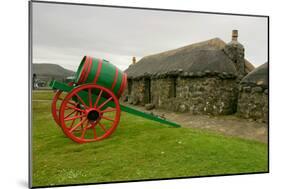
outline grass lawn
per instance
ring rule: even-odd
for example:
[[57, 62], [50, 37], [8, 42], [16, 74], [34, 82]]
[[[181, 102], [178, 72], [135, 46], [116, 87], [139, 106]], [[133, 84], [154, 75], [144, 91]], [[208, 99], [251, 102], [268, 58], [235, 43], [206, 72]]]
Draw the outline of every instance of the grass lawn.
[[[98, 142], [83, 144], [78, 144], [67, 138], [53, 120], [51, 113], [51, 101], [33, 101], [33, 127], [32, 140], [33, 186], [61, 185], [68, 184], [91, 183], [162, 178], [180, 177], [243, 173], [256, 172], [267, 172], [268, 163], [267, 154], [267, 144], [258, 142], [231, 137], [195, 129], [181, 128], [172, 128], [161, 124], [128, 114], [123, 112], [121, 116], [121, 120], [117, 129], [109, 138]], [[35, 92], [32, 99], [51, 99], [53, 94], [52, 92]]]

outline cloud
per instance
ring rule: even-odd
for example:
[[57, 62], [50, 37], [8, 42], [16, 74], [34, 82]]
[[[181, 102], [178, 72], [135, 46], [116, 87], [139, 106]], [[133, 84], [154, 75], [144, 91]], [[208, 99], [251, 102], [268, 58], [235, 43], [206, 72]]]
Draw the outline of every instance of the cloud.
[[132, 56], [136, 56], [138, 59], [148, 55], [184, 46], [193, 43], [218, 37], [227, 42], [230, 41], [232, 29], [239, 29], [239, 41], [245, 46], [246, 58], [256, 65], [259, 65], [267, 61], [267, 19], [262, 17], [253, 17], [222, 15], [164, 11], [129, 9], [87, 6], [37, 3], [33, 4], [33, 48], [34, 62], [50, 62], [60, 64], [69, 69], [75, 70], [83, 56], [87, 54], [95, 57], [106, 59], [118, 66], [122, 70], [126, 69], [131, 62]]

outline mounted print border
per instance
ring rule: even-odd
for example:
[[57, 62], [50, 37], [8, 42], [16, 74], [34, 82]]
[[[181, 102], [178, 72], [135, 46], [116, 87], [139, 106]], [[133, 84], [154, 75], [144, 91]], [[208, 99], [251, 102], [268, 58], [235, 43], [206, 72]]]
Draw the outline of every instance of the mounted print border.
[[148, 8], [45, 1], [29, 1], [29, 187], [34, 188], [128, 182], [219, 176], [265, 173], [269, 172], [269, 16], [257, 15]]

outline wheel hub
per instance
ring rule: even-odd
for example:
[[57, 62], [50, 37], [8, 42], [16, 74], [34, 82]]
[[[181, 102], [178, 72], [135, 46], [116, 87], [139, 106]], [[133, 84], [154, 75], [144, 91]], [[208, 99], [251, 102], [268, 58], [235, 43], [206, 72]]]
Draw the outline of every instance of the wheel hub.
[[95, 110], [90, 110], [87, 115], [88, 120], [92, 121], [93, 122], [99, 119], [100, 117], [100, 115], [99, 111]]

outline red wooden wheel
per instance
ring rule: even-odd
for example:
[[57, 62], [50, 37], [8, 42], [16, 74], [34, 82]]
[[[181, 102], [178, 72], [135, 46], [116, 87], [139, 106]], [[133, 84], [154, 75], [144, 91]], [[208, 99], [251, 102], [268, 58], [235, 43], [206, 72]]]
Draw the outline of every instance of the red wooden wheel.
[[[104, 87], [98, 85], [92, 84], [84, 84], [77, 87], [70, 91], [63, 101], [60, 108], [59, 117], [61, 127], [66, 135], [74, 141], [79, 143], [92, 142], [101, 140], [108, 137], [113, 133], [117, 126], [119, 122], [120, 118], [120, 106], [117, 97], [108, 89]], [[83, 100], [81, 97], [82, 92], [85, 95]], [[92, 94], [96, 94], [96, 98], [93, 97]], [[80, 114], [75, 114], [71, 112], [77, 112]], [[111, 104], [111, 107], [108, 107], [108, 104]]]
[[[54, 97], [52, 101], [52, 115], [56, 123], [60, 126], [59, 115], [59, 109], [62, 102], [67, 93], [60, 90], [56, 90], [58, 91], [55, 91], [55, 93]], [[75, 82], [71, 82], [67, 84], [70, 86], [72, 86], [74, 83]]]

